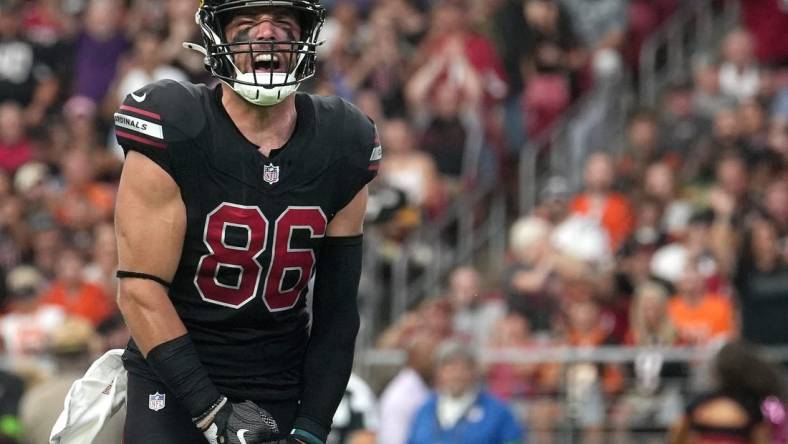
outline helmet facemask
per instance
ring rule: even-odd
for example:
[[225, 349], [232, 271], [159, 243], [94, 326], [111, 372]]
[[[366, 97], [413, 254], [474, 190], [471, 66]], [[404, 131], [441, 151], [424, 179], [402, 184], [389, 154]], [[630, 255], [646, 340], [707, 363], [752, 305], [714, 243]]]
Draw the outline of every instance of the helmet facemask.
[[[203, 52], [207, 69], [215, 76], [232, 88], [248, 102], [262, 106], [269, 106], [279, 103], [296, 91], [300, 83], [314, 75], [317, 46], [322, 42], [317, 41], [325, 16], [325, 11], [318, 3], [305, 0], [224, 1], [212, 1], [208, 0], [198, 9], [196, 20], [201, 30], [205, 47], [197, 48], [195, 44], [186, 46]], [[224, 30], [225, 25], [235, 16], [251, 9], [263, 7], [279, 7], [294, 11], [302, 33], [298, 38], [292, 34], [285, 40], [266, 40], [252, 41], [248, 35], [239, 35], [231, 42], [227, 41]], [[236, 63], [238, 55], [245, 55], [249, 60], [252, 72], [244, 72]]]

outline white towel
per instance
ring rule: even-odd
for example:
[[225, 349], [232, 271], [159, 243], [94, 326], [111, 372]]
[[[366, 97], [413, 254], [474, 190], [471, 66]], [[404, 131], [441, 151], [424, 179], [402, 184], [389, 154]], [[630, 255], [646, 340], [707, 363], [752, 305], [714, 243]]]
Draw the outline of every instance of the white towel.
[[107, 421], [125, 404], [127, 387], [127, 374], [121, 359], [123, 350], [115, 349], [107, 352], [93, 363], [82, 378], [73, 383], [64, 401], [64, 408], [53, 427], [50, 437], [50, 444], [86, 444], [91, 443]]

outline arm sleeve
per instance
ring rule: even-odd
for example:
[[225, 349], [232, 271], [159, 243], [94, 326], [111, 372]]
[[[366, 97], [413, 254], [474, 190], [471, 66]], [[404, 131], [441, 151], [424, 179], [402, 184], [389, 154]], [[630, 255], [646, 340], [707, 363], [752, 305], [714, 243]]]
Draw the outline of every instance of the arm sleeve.
[[348, 237], [327, 237], [318, 259], [313, 309], [311, 336], [306, 352], [303, 377], [304, 382], [299, 413], [294, 423], [294, 429], [303, 430], [324, 442], [328, 434], [333, 416], [346, 388], [352, 367], [356, 334], [360, 324], [357, 302], [357, 295], [362, 263], [362, 236]]

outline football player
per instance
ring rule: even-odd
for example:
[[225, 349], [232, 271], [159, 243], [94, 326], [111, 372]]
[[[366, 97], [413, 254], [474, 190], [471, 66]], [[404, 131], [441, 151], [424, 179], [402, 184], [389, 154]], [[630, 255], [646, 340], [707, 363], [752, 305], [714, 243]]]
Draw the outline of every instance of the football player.
[[[129, 375], [125, 443], [253, 443], [282, 441], [323, 444], [350, 373], [359, 319], [356, 299], [361, 267], [362, 222], [367, 200], [367, 183], [375, 176], [382, 153], [373, 122], [353, 106], [336, 97], [320, 97], [296, 92], [300, 83], [314, 74], [318, 36], [326, 14], [317, 0], [203, 0], [195, 17], [203, 37], [203, 45], [184, 44], [204, 54], [206, 68], [221, 81], [216, 88], [171, 81], [155, 82], [127, 96], [115, 116], [115, 132], [126, 156], [118, 192], [115, 220], [119, 247], [119, 306], [133, 335], [122, 358]], [[311, 320], [305, 304], [308, 282], [316, 275]]]

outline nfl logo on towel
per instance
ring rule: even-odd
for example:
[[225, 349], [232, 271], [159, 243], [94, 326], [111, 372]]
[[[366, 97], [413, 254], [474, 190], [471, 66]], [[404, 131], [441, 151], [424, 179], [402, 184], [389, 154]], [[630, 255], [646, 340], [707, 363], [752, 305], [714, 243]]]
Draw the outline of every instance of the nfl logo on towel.
[[263, 180], [269, 184], [273, 184], [279, 181], [279, 166], [276, 166], [269, 162], [269, 165], [265, 165], [264, 168]]
[[157, 392], [154, 394], [149, 395], [149, 408], [154, 411], [159, 411], [165, 407], [165, 394], [161, 394]]

